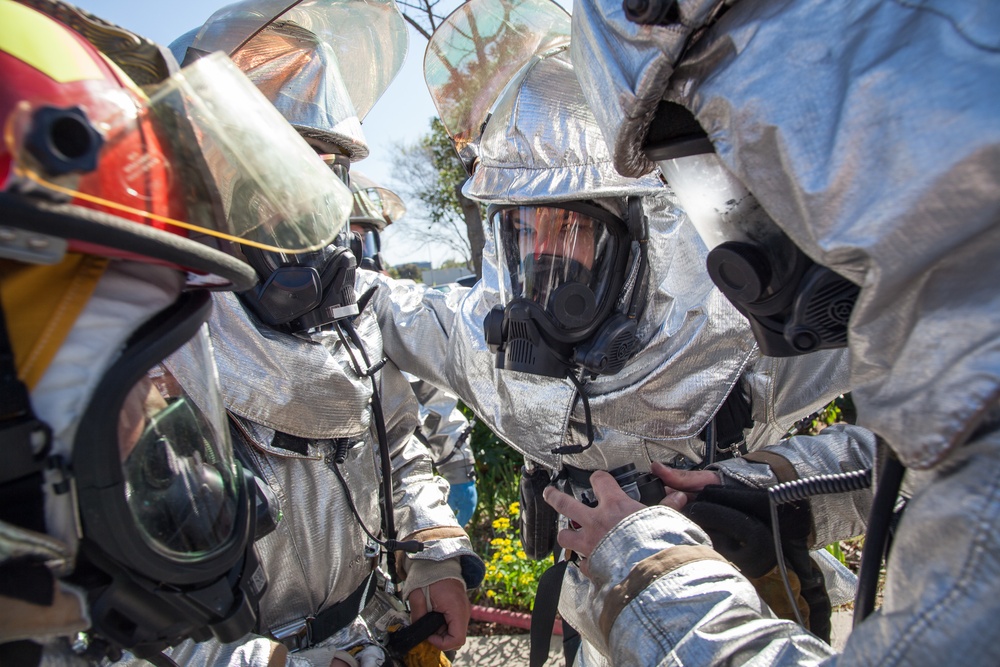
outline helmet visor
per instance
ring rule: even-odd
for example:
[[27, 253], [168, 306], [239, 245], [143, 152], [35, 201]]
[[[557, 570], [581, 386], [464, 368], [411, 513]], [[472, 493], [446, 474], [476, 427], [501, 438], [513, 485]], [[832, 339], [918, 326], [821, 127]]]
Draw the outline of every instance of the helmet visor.
[[499, 206], [490, 208], [489, 216], [494, 230], [501, 274], [500, 295], [504, 305], [516, 299], [527, 299], [552, 315], [561, 328], [568, 330], [578, 329], [591, 323], [598, 312], [603, 311], [616, 296], [611, 289], [615, 272], [621, 269], [618, 265], [620, 248], [626, 243], [624, 222], [596, 205], [574, 204], [535, 206]]
[[352, 175], [351, 183], [354, 194], [354, 205], [351, 216], [352, 222], [359, 221], [373, 225], [380, 230], [405, 216], [406, 208], [401, 198], [394, 192], [386, 188], [379, 186], [363, 175], [356, 173]]
[[[219, 10], [206, 22], [193, 41], [192, 48], [204, 51], [223, 51], [238, 60], [245, 58], [240, 52], [246, 49], [259, 54], [269, 53], [269, 58], [297, 59], [303, 64], [317, 60], [338, 62], [340, 67], [315, 69], [317, 77], [303, 86], [300, 80], [295, 86], [284, 87], [282, 94], [295, 96], [297, 102], [312, 102], [314, 95], [328, 84], [322, 77], [335, 75], [342, 80], [359, 119], [363, 119], [381, 96], [400, 69], [407, 51], [408, 35], [404, 20], [393, 0], [306, 0], [302, 2], [283, 0], [248, 0], [229, 5]], [[265, 38], [265, 27], [278, 24], [291, 26], [310, 35], [309, 44], [269, 40], [270, 47], [255, 41]], [[301, 76], [301, 69], [295, 69], [295, 77]]]
[[239, 490], [228, 431], [206, 329], [202, 328], [186, 346], [149, 370], [126, 395], [118, 418], [118, 445], [123, 467], [126, 502], [142, 538], [155, 552], [176, 561], [198, 560], [229, 543], [234, 532], [238, 511]]
[[429, 41], [424, 58], [424, 76], [431, 96], [441, 120], [466, 166], [471, 166], [475, 148], [469, 145], [478, 139], [493, 103], [518, 71], [535, 55], [563, 47], [570, 42], [570, 16], [551, 0], [518, 0], [511, 2], [474, 0], [460, 6], [437, 28]]
[[[350, 190], [332, 175], [315, 153], [250, 82], [224, 55], [215, 54], [197, 61], [152, 90], [148, 99], [130, 90], [103, 91], [72, 109], [57, 109], [24, 102], [18, 106], [4, 125], [4, 142], [14, 161], [7, 188], [24, 187], [26, 180], [84, 206], [191, 237], [207, 236], [258, 248], [292, 253], [318, 249], [329, 243], [345, 224], [351, 205]], [[253, 195], [254, 204], [246, 207], [235, 194]]]

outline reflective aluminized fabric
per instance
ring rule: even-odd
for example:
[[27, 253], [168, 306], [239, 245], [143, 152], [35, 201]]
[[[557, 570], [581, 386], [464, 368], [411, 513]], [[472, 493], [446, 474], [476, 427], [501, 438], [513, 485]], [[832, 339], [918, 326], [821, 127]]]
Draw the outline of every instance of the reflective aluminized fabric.
[[[997, 618], [1000, 586], [1000, 436], [997, 397], [1000, 392], [996, 258], [998, 245], [1000, 130], [998, 87], [983, 84], [1000, 74], [1000, 8], [992, 2], [862, 2], [834, 7], [822, 2], [737, 2], [692, 48], [678, 68], [666, 97], [690, 108], [707, 131], [722, 159], [809, 256], [863, 285], [849, 331], [853, 394], [861, 422], [883, 436], [911, 470], [903, 484], [912, 495], [892, 543], [882, 607], [853, 630], [840, 656], [792, 624], [777, 624], [748, 597], [745, 578], [717, 563], [691, 560], [645, 586], [615, 619], [605, 619], [607, 649], [618, 664], [719, 664], [741, 655], [746, 662], [773, 665], [937, 665], [960, 657], [966, 664], [998, 664], [1000, 650], [987, 619]], [[609, 70], [606, 59], [618, 52], [660, 55], [627, 34], [670, 36], [675, 28], [630, 28], [612, 0], [580, 0], [574, 13], [583, 27], [575, 36], [589, 99], [605, 105], [616, 98], [610, 93], [640, 70]], [[635, 514], [612, 531], [589, 559], [595, 584], [589, 606], [600, 610], [606, 592], [644, 558], [705, 540], [691, 537], [692, 524], [666, 509]], [[644, 133], [615, 120], [603, 126], [618, 155], [638, 152]], [[807, 467], [817, 465], [819, 452], [800, 448], [799, 461]], [[649, 633], [671, 639], [656, 646]]]
[[437, 472], [451, 484], [463, 484], [475, 479], [475, 460], [469, 437], [472, 426], [469, 421], [457, 407], [458, 397], [428, 383], [412, 378], [409, 383], [420, 406], [420, 417], [421, 429], [431, 453]]
[[[994, 288], [1000, 276], [995, 259], [1000, 243], [997, 164], [1000, 160], [1000, 90], [983, 82], [998, 80], [1000, 9], [992, 2], [856, 3], [846, 12], [822, 2], [802, 0], [763, 10], [764, 3], [739, 1], [691, 48], [672, 80], [666, 97], [690, 108], [708, 133], [723, 161], [745, 184], [794, 242], [815, 260], [863, 286], [849, 329], [853, 387], [861, 422], [887, 439], [909, 467], [933, 466], [970, 434], [986, 405], [1000, 394], [1000, 298]], [[619, 14], [607, 24], [582, 19], [616, 3], [584, 0], [574, 14], [585, 26], [573, 39], [574, 56], [581, 55], [581, 77], [608, 139], [637, 149], [644, 135], [611, 118], [600, 119], [622, 77], [599, 65], [619, 51], [654, 53], [636, 39], [612, 45], [610, 35], [625, 18]], [[673, 28], [642, 28], [640, 33], [666, 36]], [[891, 132], [875, 119], [892, 118]], [[640, 70], [625, 68], [629, 79]]]
[[[802, 666], [939, 665], [961, 656], [962, 664], [998, 664], [1000, 651], [991, 627], [1000, 610], [1000, 482], [1000, 432], [995, 415], [987, 431], [952, 454], [948, 463], [924, 474], [895, 534], [881, 608], [852, 631], [840, 655], [793, 622], [774, 619], [769, 609], [763, 607], [749, 583], [732, 565], [696, 557], [705, 555], [690, 548], [709, 545], [708, 537], [681, 515], [666, 508], [648, 508], [623, 520], [598, 546], [589, 559], [590, 581], [571, 565], [567, 576], [582, 581], [586, 595], [569, 600], [564, 595], [577, 589], [565, 586], [561, 608], [580, 609], [588, 618], [576, 620], [601, 629], [603, 646], [613, 665], [675, 665], [762, 664], [780, 667]], [[613, 586], [627, 580], [636, 564], [653, 562], [681, 548], [688, 553], [639, 590], [617, 613], [602, 614]]]
[[[350, 443], [341, 471], [351, 490], [351, 498], [366, 526], [377, 535], [382, 531], [377, 489], [380, 483], [378, 451], [370, 416], [371, 381], [358, 378], [341, 338], [333, 331], [298, 337], [265, 329], [249, 316], [235, 296], [218, 294], [210, 324], [227, 409], [231, 411], [247, 457], [273, 492], [272, 516], [282, 515], [274, 531], [255, 543], [269, 583], [260, 606], [260, 630], [264, 632], [306, 618], [348, 597], [374, 571], [376, 547], [359, 526], [334, 470], [334, 438], [346, 438]], [[436, 562], [454, 558], [478, 559], [447, 503], [448, 484], [434, 474], [426, 450], [412, 434], [417, 425], [417, 404], [403, 374], [390, 362], [381, 370], [380, 386], [392, 461], [396, 527], [401, 540], [431, 528], [443, 534], [414, 557]], [[186, 642], [172, 651], [173, 660], [186, 665], [267, 665], [274, 645], [262, 635], [251, 635], [229, 645]], [[370, 642], [368, 630], [357, 621], [310, 650], [291, 654], [288, 665], [329, 665], [334, 650]], [[375, 317], [362, 314], [355, 323], [371, 360], [380, 358], [381, 341]], [[276, 429], [306, 439], [305, 453], [282, 447]]]
[[[663, 191], [662, 183], [653, 175], [637, 179], [623, 177], [615, 171], [603, 139], [576, 81], [568, 50], [563, 50], [547, 57], [532, 60], [521, 73], [522, 79], [497, 102], [480, 141], [478, 165], [465, 189], [466, 196], [488, 203], [514, 203], [521, 204], [646, 195]], [[625, 210], [612, 211], [621, 215]]]
[[614, 0], [574, 0], [572, 15], [572, 58], [580, 66], [577, 73], [597, 122], [609, 147], [614, 166], [622, 174], [634, 177], [649, 173], [655, 167], [640, 150], [649, 126], [677, 60], [692, 34], [711, 21], [724, 4], [723, 0], [676, 0], [677, 23], [667, 27], [639, 25], [627, 19], [621, 2]]

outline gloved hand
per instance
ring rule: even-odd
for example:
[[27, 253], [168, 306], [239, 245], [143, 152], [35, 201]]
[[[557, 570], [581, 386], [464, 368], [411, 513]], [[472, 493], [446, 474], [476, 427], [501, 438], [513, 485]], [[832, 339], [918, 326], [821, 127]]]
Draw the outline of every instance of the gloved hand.
[[478, 493], [474, 479], [467, 482], [455, 484], [451, 484], [448, 499], [448, 503], [455, 513], [459, 525], [464, 527], [472, 517], [477, 505], [478, 499]]
[[[767, 490], [749, 487], [730, 481], [726, 486], [708, 485], [680, 511], [708, 533], [716, 550], [736, 566], [754, 585], [762, 599], [782, 618], [795, 619], [781, 579], [771, 529], [769, 498]], [[803, 621], [811, 632], [829, 643], [831, 606], [822, 573], [809, 556], [809, 537], [811, 529], [811, 513], [808, 500], [778, 506], [779, 536], [791, 586]]]
[[556, 545], [558, 529], [558, 512], [542, 499], [542, 494], [551, 482], [551, 474], [543, 468], [536, 468], [530, 471], [523, 466], [520, 473], [519, 490], [520, 514], [520, 537], [523, 548], [528, 558], [538, 560], [550, 558]]

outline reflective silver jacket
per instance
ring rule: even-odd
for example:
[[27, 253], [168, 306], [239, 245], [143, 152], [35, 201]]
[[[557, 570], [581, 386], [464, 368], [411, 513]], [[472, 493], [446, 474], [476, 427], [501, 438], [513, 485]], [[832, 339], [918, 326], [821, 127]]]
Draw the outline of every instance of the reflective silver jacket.
[[[810, 257], [863, 285], [850, 325], [851, 384], [861, 423], [883, 436], [907, 466], [915, 492], [894, 539], [882, 609], [854, 630], [840, 656], [794, 625], [769, 618], [744, 579], [731, 568], [676, 545], [707, 545], [707, 539], [682, 517], [664, 509], [645, 510], [622, 522], [593, 553], [591, 609], [604, 630], [613, 664], [689, 664], [848, 665], [899, 664], [1000, 664], [1000, 647], [988, 622], [1000, 613], [1000, 493], [1000, 440], [995, 415], [1000, 388], [1000, 265], [996, 260], [1000, 246], [1000, 87], [983, 83], [1000, 80], [1000, 6], [990, 0], [916, 3], [866, 1], [836, 5], [813, 0], [735, 3], [694, 43], [674, 71], [681, 46], [724, 3], [680, 0], [681, 26], [643, 27], [628, 23], [614, 0], [579, 0], [574, 9], [574, 59], [618, 166], [624, 173], [644, 173], [640, 149], [650, 115], [663, 94], [693, 110], [722, 158], [787, 233]], [[628, 604], [606, 604], [611, 589], [648, 557], [665, 564]]]
[[[852, 631], [840, 655], [793, 622], [775, 619], [748, 582], [734, 567], [717, 559], [706, 534], [680, 514], [664, 507], [648, 508], [626, 518], [600, 543], [590, 558], [590, 581], [572, 565], [568, 572], [584, 590], [582, 597], [566, 600], [567, 586], [559, 608], [579, 603], [575, 622], [596, 630], [599, 648], [613, 665], [736, 665], [801, 666], [940, 665], [956, 661], [970, 665], [1000, 665], [1000, 648], [993, 628], [1000, 611], [1000, 430], [995, 421], [990, 429], [953, 453], [946, 462], [922, 476], [895, 535], [881, 608]], [[619, 593], [627, 587], [634, 593], [627, 601]]]
[[359, 272], [362, 292], [373, 282], [380, 285], [372, 300], [382, 327], [386, 355], [405, 371], [455, 392], [497, 435], [530, 460], [558, 471], [564, 463], [586, 470], [611, 469], [629, 462], [646, 471], [653, 459], [687, 467], [703, 460], [705, 443], [698, 437], [736, 385], [750, 398], [755, 427], [746, 435], [750, 449], [777, 442], [796, 421], [847, 390], [844, 351], [824, 351], [805, 360], [761, 358], [746, 320], [713, 285], [705, 268], [706, 250], [672, 194], [657, 178], [628, 179], [614, 172], [606, 146], [587, 107], [566, 50], [535, 60], [495, 107], [481, 139], [479, 163], [464, 192], [479, 201], [513, 204], [596, 199], [613, 208], [628, 196], [640, 196], [649, 222], [649, 278], [644, 311], [637, 325], [641, 348], [617, 375], [597, 377], [585, 386], [595, 431], [593, 448], [570, 456], [552, 454], [556, 447], [587, 442], [584, 410], [570, 381], [494, 368], [495, 358], [484, 342], [483, 318], [498, 301], [499, 278], [493, 234], [487, 229], [482, 278], [471, 290], [453, 290], [447, 294], [397, 282], [370, 272]]
[[474, 479], [475, 471], [475, 458], [470, 444], [469, 437], [472, 425], [457, 406], [458, 397], [429, 383], [413, 378], [409, 381], [419, 405], [420, 429], [421, 440], [429, 447], [435, 471], [451, 484], [462, 484]]
[[[255, 544], [269, 583], [261, 602], [259, 624], [263, 635], [283, 625], [311, 616], [346, 598], [372, 574], [378, 551], [355, 519], [334, 468], [332, 439], [343, 438], [350, 442], [346, 460], [339, 467], [349, 487], [351, 498], [368, 530], [379, 536], [381, 529], [378, 446], [369, 405], [373, 392], [370, 380], [359, 376], [343, 341], [334, 331], [311, 334], [310, 338], [283, 334], [260, 326], [232, 294], [216, 294], [210, 325], [227, 409], [236, 416], [236, 424], [252, 464], [273, 493], [272, 517], [281, 514], [275, 530]], [[425, 551], [405, 556], [400, 566], [405, 570], [410, 558], [438, 561], [455, 558], [467, 561], [467, 584], [475, 587], [479, 560], [447, 503], [447, 484], [432, 472], [430, 458], [412, 433], [417, 425], [417, 406], [407, 380], [390, 361], [378, 374], [392, 463], [395, 522], [399, 539], [425, 539]], [[214, 641], [197, 644], [186, 642], [172, 651], [175, 662], [186, 665], [264, 665], [275, 645], [264, 636], [250, 635], [235, 644], [221, 645]], [[372, 641], [362, 622], [355, 622], [314, 649], [290, 655], [289, 665], [328, 665], [334, 650]], [[381, 340], [374, 316], [362, 314], [355, 323], [372, 364], [381, 359]], [[309, 447], [304, 455], [283, 447], [275, 431], [307, 439]], [[365, 371], [360, 354], [352, 345], [351, 352]]]

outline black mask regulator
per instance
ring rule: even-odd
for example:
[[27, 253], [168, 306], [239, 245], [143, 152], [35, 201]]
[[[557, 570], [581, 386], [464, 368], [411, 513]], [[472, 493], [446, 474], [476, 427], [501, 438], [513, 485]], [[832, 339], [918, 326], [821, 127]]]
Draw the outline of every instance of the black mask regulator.
[[287, 332], [304, 332], [359, 313], [355, 288], [356, 258], [349, 247], [332, 244], [320, 250], [296, 254], [286, 254], [244, 247], [244, 254], [261, 279], [256, 287], [240, 294], [244, 303], [265, 325]]
[[785, 357], [846, 346], [849, 319], [859, 292], [859, 286], [827, 268], [816, 264], [789, 239], [747, 189], [719, 160], [707, 135], [689, 110], [675, 103], [661, 101], [644, 146], [646, 157], [656, 162], [709, 249], [707, 269], [713, 281], [730, 301], [748, 320], [762, 353], [768, 356]]

